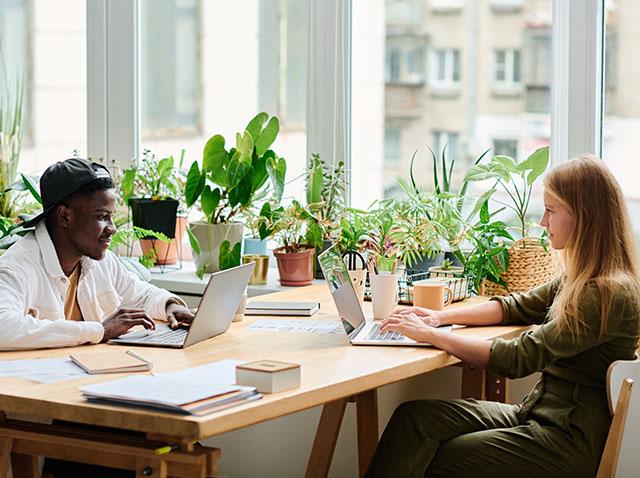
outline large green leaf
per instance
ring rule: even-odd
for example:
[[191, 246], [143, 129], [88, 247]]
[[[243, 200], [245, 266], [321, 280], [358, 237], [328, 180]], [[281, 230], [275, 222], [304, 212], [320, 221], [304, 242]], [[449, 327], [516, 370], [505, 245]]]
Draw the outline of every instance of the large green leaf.
[[254, 142], [251, 136], [248, 132], [243, 133], [245, 134], [236, 133], [236, 149], [239, 153], [239, 161], [251, 164], [251, 161], [253, 152]]
[[205, 174], [201, 174], [197, 161], [194, 161], [189, 170], [185, 187], [185, 198], [187, 207], [191, 207], [197, 200], [201, 194], [204, 188], [206, 179]]
[[469, 216], [469, 218], [473, 217], [477, 213], [479, 212], [481, 208], [496, 191], [496, 189], [495, 188], [491, 188], [483, 193], [478, 199], [475, 204], [473, 209]]
[[258, 156], [262, 156], [270, 147], [273, 143], [279, 132], [279, 122], [277, 117], [272, 117], [264, 128], [261, 132], [257, 140], [255, 141], [256, 153]]
[[476, 164], [468, 170], [463, 181], [467, 182], [480, 181], [495, 178], [495, 174], [492, 169], [488, 164]]
[[206, 185], [202, 193], [201, 200], [201, 204], [203, 212], [211, 223], [210, 219], [218, 206], [220, 201], [221, 193], [219, 188], [211, 189], [210, 185]]
[[264, 112], [260, 112], [250, 121], [245, 129], [251, 136], [255, 144], [259, 136], [263, 126], [265, 122], [268, 118], [268, 114]]
[[257, 191], [265, 184], [269, 177], [266, 164], [268, 159], [266, 155], [254, 160], [252, 165], [251, 174], [252, 190]]
[[166, 180], [171, 174], [173, 170], [174, 166], [174, 160], [173, 156], [169, 156], [169, 157], [161, 159], [158, 163], [157, 172], [161, 182]]
[[486, 224], [489, 222], [490, 218], [488, 202], [487, 198], [483, 203], [480, 209], [480, 221], [482, 224]]
[[251, 165], [245, 162], [240, 160], [240, 153], [236, 152], [230, 160], [229, 163], [227, 172], [228, 180], [228, 185], [230, 189], [237, 187], [243, 179], [247, 176], [251, 174]]
[[322, 164], [319, 158], [315, 156], [311, 159], [307, 182], [307, 188], [306, 192], [308, 205], [317, 204], [322, 203], [323, 175], [323, 171]]
[[225, 270], [240, 265], [241, 257], [241, 243], [239, 242], [235, 244], [232, 249], [229, 240], [225, 240], [220, 244], [219, 261], [220, 270]]
[[[277, 202], [281, 200], [284, 190], [286, 171], [286, 162], [284, 158], [276, 158], [274, 153], [273, 157], [268, 157], [266, 164], [267, 173], [268, 173], [274, 193], [274, 197]], [[271, 151], [267, 151], [266, 155]]]
[[223, 137], [219, 135], [215, 135], [210, 138], [205, 146], [203, 154], [203, 169], [209, 172], [212, 181], [222, 187], [226, 187], [227, 183], [226, 170], [229, 159], [230, 153], [224, 149], [225, 141]]
[[121, 190], [123, 198], [126, 202], [133, 196], [134, 190], [135, 178], [138, 171], [134, 168], [130, 168], [125, 170], [121, 178]]
[[531, 186], [536, 179], [546, 170], [549, 160], [549, 147], [543, 147], [535, 151], [524, 161], [518, 165], [518, 170], [522, 173], [529, 171], [528, 175], [526, 177], [528, 186]]

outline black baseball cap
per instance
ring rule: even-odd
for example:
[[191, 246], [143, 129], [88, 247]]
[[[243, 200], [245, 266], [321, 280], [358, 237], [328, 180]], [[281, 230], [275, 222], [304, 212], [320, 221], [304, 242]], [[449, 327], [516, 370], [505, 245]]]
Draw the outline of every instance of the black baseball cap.
[[24, 223], [23, 227], [33, 227], [48, 215], [47, 214], [68, 197], [89, 183], [97, 179], [112, 178], [106, 167], [101, 164], [89, 161], [79, 158], [72, 158], [58, 162], [50, 166], [45, 170], [40, 179], [40, 191], [42, 200], [43, 212], [32, 219]]

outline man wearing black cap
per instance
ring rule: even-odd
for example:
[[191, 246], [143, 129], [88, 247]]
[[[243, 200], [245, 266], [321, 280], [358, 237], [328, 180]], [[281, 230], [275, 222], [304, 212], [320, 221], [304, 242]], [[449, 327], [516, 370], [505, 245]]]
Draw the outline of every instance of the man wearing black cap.
[[8, 350], [68, 346], [105, 341], [123, 334], [135, 325], [141, 325], [148, 329], [154, 328], [153, 318], [169, 321], [173, 329], [192, 320], [193, 315], [180, 298], [140, 280], [124, 268], [115, 255], [108, 250], [111, 238], [116, 230], [111, 218], [115, 212], [116, 200], [113, 181], [105, 166], [75, 158], [51, 165], [41, 177], [40, 186], [44, 211], [26, 224], [35, 227], [35, 231], [26, 235], [8, 250], [0, 259], [0, 350]]

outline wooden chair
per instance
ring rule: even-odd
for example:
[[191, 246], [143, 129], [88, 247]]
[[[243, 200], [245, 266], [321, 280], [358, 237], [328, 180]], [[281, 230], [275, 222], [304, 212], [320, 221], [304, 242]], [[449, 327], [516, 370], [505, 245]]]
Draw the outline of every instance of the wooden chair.
[[[640, 440], [640, 358], [630, 361], [615, 361], [610, 365], [607, 375], [607, 388], [609, 405], [613, 418], [603, 453], [596, 478], [609, 478], [618, 477], [623, 478], [637, 476], [637, 471], [640, 467], [640, 459], [633, 446]], [[635, 389], [633, 386], [636, 381]]]

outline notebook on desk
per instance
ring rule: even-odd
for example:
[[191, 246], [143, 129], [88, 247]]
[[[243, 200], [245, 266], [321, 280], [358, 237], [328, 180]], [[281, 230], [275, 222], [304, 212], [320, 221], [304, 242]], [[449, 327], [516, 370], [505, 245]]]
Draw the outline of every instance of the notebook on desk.
[[317, 312], [320, 308], [320, 304], [317, 302], [302, 302], [280, 301], [254, 301], [248, 303], [246, 307], [245, 315], [289, 316], [311, 316]]
[[113, 350], [108, 352], [77, 352], [70, 355], [70, 359], [77, 365], [90, 374], [115, 373], [148, 371], [152, 369], [152, 364], [132, 355], [128, 351], [120, 350]]

